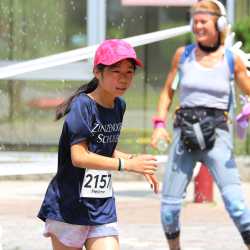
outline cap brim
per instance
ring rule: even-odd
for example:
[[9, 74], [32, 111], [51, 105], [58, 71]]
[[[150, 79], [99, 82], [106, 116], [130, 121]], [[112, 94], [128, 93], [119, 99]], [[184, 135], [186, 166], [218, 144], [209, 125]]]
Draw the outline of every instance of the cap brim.
[[138, 58], [134, 59], [136, 63], [136, 65], [138, 65], [140, 67], [144, 67], [143, 63], [138, 59], [136, 59]]
[[130, 59], [134, 60], [135, 64], [140, 67], [144, 67], [143, 63], [138, 59], [133, 57], [120, 57], [122, 58], [118, 58], [117, 60], [111, 60], [95, 62], [94, 65], [95, 66], [99, 64], [103, 64], [107, 66], [109, 66], [117, 63], [123, 60]]
[[119, 61], [127, 59], [131, 59], [134, 60], [135, 64], [140, 67], [144, 67], [143, 63], [141, 62], [142, 61], [137, 58], [131, 57], [123, 57], [125, 58], [120, 58], [120, 60]]

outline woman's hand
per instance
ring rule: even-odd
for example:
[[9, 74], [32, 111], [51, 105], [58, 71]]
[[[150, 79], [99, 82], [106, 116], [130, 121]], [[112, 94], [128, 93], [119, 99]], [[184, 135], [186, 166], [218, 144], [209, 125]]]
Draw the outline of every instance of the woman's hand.
[[126, 171], [138, 173], [143, 174], [153, 175], [157, 169], [157, 160], [155, 156], [151, 155], [137, 155], [131, 159], [125, 160], [125, 169]]
[[153, 148], [157, 148], [157, 143], [161, 138], [165, 140], [169, 143], [171, 140], [169, 135], [165, 128], [157, 128], [155, 129], [154, 129], [151, 140], [151, 145]]
[[159, 182], [155, 174], [151, 175], [146, 174], [144, 175], [146, 179], [149, 183], [151, 188], [153, 189], [154, 193], [157, 193], [155, 194], [159, 193]]

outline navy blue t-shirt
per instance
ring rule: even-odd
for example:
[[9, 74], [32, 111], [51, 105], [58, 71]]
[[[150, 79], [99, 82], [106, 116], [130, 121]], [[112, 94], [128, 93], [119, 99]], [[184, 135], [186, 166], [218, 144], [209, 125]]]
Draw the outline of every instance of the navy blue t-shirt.
[[[59, 143], [58, 160], [58, 169], [56, 174], [50, 183], [40, 210], [38, 216], [41, 220], [51, 219], [61, 221], [72, 224], [83, 225], [97, 225], [109, 223], [117, 221], [115, 202], [113, 192], [106, 197], [94, 197], [103, 191], [102, 187], [110, 185], [112, 190], [111, 174], [103, 173], [99, 175], [91, 174], [85, 174], [92, 170], [85, 168], [79, 168], [72, 165], [70, 149], [70, 146], [84, 141], [88, 142], [89, 151], [105, 156], [112, 157], [114, 151], [116, 147], [121, 128], [122, 121], [126, 106], [124, 101], [120, 98], [116, 98], [114, 108], [106, 108], [98, 104], [85, 94], [81, 94], [74, 99], [69, 112], [66, 117], [63, 127]], [[92, 184], [94, 190], [97, 185], [99, 189], [92, 191], [94, 198], [87, 194], [83, 194]]]

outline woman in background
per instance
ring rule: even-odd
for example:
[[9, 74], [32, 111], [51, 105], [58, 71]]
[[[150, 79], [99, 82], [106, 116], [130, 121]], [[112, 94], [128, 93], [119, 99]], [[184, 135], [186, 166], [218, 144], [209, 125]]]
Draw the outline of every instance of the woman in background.
[[[152, 146], [156, 147], [160, 138], [169, 139], [169, 135], [165, 129], [165, 123], [168, 111], [172, 102], [174, 94], [173, 84], [178, 71], [180, 75], [179, 89], [180, 109], [177, 110], [174, 125], [174, 134], [164, 178], [161, 206], [161, 220], [170, 250], [181, 250], [180, 231], [181, 231], [179, 218], [183, 196], [192, 177], [194, 167], [198, 161], [204, 163], [209, 169], [221, 193], [226, 209], [239, 231], [246, 245], [250, 250], [250, 209], [246, 206], [241, 187], [240, 180], [233, 154], [233, 147], [227, 123], [227, 114], [232, 96], [230, 67], [228, 58], [231, 54], [223, 47], [228, 28], [225, 8], [219, 1], [211, 0], [202, 0], [193, 5], [191, 9], [191, 25], [196, 43], [192, 46], [178, 48], [173, 58], [171, 68], [166, 81], [165, 86], [160, 95], [157, 115], [154, 120], [154, 129], [152, 137]], [[247, 74], [247, 69], [240, 57], [233, 54], [231, 59], [234, 63], [233, 73], [238, 87], [246, 94], [250, 95], [250, 78]]]

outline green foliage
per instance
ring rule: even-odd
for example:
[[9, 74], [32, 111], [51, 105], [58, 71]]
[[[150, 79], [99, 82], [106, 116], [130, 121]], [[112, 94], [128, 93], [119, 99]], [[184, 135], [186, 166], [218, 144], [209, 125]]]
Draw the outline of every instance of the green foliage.
[[238, 41], [242, 41], [243, 43], [243, 50], [249, 52], [250, 52], [250, 17], [247, 17], [242, 20], [238, 21], [234, 26], [233, 29], [236, 35], [235, 40]]
[[109, 28], [107, 31], [107, 37], [109, 38], [113, 38], [122, 39], [124, 36], [124, 31], [119, 27], [112, 27], [114, 26], [110, 27]]
[[52, 4], [49, 0], [38, 1], [20, 0], [0, 0], [0, 47], [1, 45], [0, 56], [1, 59], [24, 60], [53, 54], [65, 51], [66, 49], [66, 45], [67, 35], [73, 35], [65, 31], [69, 30], [68, 26], [71, 25], [70, 29], [75, 31], [75, 27], [72, 22], [67, 22], [70, 18], [65, 14], [67, 9], [67, 13], [70, 13], [70, 8], [66, 5], [67, 1], [58, 0], [54, 0]]

